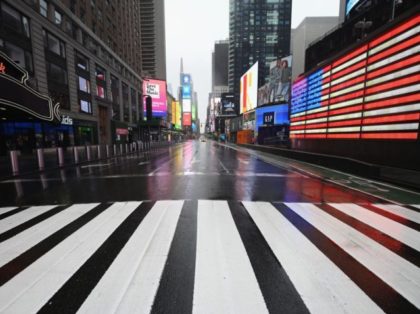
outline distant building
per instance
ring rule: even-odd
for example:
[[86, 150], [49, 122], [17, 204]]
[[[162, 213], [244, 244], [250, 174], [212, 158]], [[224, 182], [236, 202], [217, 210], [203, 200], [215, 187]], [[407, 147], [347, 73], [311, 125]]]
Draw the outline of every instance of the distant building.
[[214, 50], [212, 54], [212, 91], [225, 87], [223, 86], [228, 86], [229, 57], [229, 42], [230, 41], [226, 40], [216, 42], [214, 46]]
[[141, 29], [140, 33], [141, 39], [141, 56], [143, 75], [149, 77], [156, 78], [162, 80], [166, 80], [166, 51], [165, 28], [165, 23], [164, 0], [143, 0], [139, 1], [133, 1], [139, 3], [140, 7], [140, 11]]
[[229, 90], [235, 94], [235, 102], [239, 104], [240, 90], [240, 78], [250, 67], [258, 61], [259, 63], [259, 73], [258, 86], [264, 85], [268, 76], [270, 63], [273, 61], [290, 54], [291, 0], [250, 1], [234, 0], [230, 0], [230, 27], [229, 50]]
[[293, 32], [293, 37], [291, 45], [293, 58], [292, 61], [292, 82], [296, 79], [298, 75], [303, 73], [305, 70], [305, 52], [311, 42], [324, 35], [329, 31], [338, 25], [338, 17], [306, 17]]

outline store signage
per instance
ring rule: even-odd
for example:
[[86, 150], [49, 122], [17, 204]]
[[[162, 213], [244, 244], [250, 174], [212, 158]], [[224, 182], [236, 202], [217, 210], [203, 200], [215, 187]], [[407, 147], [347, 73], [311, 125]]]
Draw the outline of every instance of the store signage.
[[62, 116], [61, 123], [63, 125], [73, 125], [73, 119], [71, 117], [67, 116]]
[[116, 134], [119, 135], [128, 135], [129, 133], [128, 129], [121, 128], [117, 128], [116, 130]]
[[263, 121], [265, 125], [273, 125], [274, 123], [274, 112], [267, 112], [263, 114]]
[[0, 103], [1, 105], [22, 111], [22, 116], [26, 117], [27, 115], [46, 121], [60, 121], [61, 117], [59, 113], [59, 103], [53, 105], [52, 99], [51, 98], [41, 94], [26, 84], [29, 77], [28, 72], [19, 66], [4, 53], [0, 51], [0, 85], [2, 89], [2, 93], [0, 95]]

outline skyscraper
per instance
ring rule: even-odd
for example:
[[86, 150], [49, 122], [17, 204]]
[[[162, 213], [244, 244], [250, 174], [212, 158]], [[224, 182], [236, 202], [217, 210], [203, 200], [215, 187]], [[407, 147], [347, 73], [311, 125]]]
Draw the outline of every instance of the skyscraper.
[[141, 27], [141, 42], [142, 68], [144, 76], [165, 80], [166, 80], [166, 60], [165, 27], [165, 23], [164, 0], [143, 0], [138, 2], [140, 5]]
[[290, 54], [291, 11], [291, 0], [266, 0], [252, 1], [230, 0], [230, 23], [229, 56], [229, 90], [235, 94], [235, 101], [239, 104], [240, 82], [240, 78], [254, 63], [259, 62], [259, 86], [264, 84], [268, 75], [270, 62]]
[[216, 91], [217, 87], [224, 86], [228, 86], [228, 79], [229, 57], [229, 40], [222, 40], [216, 42], [214, 46], [214, 50], [212, 54], [212, 91]]

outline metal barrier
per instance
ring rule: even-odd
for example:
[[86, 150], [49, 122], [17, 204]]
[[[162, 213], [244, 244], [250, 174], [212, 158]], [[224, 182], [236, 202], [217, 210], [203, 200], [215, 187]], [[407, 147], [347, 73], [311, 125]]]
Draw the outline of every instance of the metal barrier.
[[[80, 146], [66, 147], [68, 148], [58, 147], [55, 149], [48, 149], [38, 148], [33, 156], [26, 156], [22, 157], [20, 151], [14, 150], [9, 152], [11, 174], [14, 176], [20, 175], [20, 170], [27, 173], [32, 171], [30, 169], [42, 171], [56, 167], [62, 168], [68, 165], [77, 165], [84, 162], [87, 162], [120, 156], [127, 154], [132, 154], [151, 151], [173, 144], [172, 142], [156, 141], [158, 142], [149, 142], [137, 141], [132, 143], [119, 144], [107, 145]], [[19, 168], [19, 163], [24, 161], [22, 169]], [[34, 166], [30, 166], [32, 162]]]

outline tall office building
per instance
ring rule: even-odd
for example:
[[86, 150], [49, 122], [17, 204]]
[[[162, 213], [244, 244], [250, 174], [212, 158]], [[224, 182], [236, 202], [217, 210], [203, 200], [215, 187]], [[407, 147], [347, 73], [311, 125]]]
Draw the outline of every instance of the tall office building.
[[261, 86], [265, 83], [269, 73], [269, 65], [273, 61], [290, 54], [291, 12], [291, 0], [244, 1], [240, 0], [230, 0], [230, 23], [229, 56], [229, 90], [235, 94], [235, 101], [239, 104], [240, 82], [240, 78], [254, 63], [259, 62], [259, 79], [258, 85]]
[[166, 55], [165, 32], [165, 23], [164, 0], [142, 0], [132, 2], [139, 3], [140, 7], [141, 31], [141, 42], [142, 68], [144, 76], [164, 80], [166, 80]]
[[22, 117], [8, 115], [9, 108], [2, 111], [0, 125], [0, 153], [5, 151], [7, 146], [19, 144], [21, 148], [29, 150], [39, 146], [46, 147], [124, 142], [135, 136], [137, 124], [142, 114], [142, 75], [140, 26], [140, 1], [122, 0], [118, 1], [98, 0], [87, 1], [83, 0], [0, 0], [0, 50], [28, 71], [30, 85], [37, 91], [52, 98], [54, 104], [60, 103], [61, 113], [65, 118], [61, 124], [52, 124], [35, 118], [22, 122]]
[[214, 45], [214, 50], [212, 54], [212, 92], [219, 87], [223, 86], [228, 86], [228, 80], [229, 58], [229, 40], [223, 40], [221, 41], [217, 41]]

